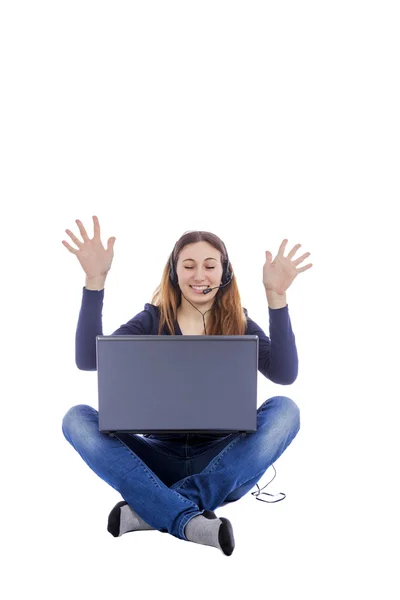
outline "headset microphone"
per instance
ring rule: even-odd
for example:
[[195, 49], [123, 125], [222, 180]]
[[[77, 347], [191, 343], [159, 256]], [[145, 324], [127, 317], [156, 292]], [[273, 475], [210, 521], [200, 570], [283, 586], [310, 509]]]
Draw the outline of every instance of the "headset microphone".
[[210, 292], [215, 289], [224, 287], [225, 286], [229, 284], [232, 279], [232, 276], [227, 283], [211, 288], [208, 288], [202, 291], [203, 294], [206, 294]]

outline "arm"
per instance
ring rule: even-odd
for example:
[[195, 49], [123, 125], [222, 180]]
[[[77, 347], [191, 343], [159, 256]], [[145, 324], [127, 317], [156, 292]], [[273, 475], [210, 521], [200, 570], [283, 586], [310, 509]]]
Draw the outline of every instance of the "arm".
[[[78, 369], [88, 371], [97, 371], [96, 350], [96, 336], [103, 335], [102, 320], [102, 315], [104, 296], [104, 287], [100, 289], [104, 283], [99, 281], [83, 288], [83, 295], [76, 333], [75, 344], [75, 361]], [[144, 310], [114, 331], [111, 335], [147, 335], [151, 332], [152, 319], [150, 312]]]
[[102, 313], [104, 297], [104, 289], [97, 289], [100, 287], [99, 283], [90, 285], [87, 281], [88, 287], [84, 287], [75, 338], [75, 362], [78, 369], [88, 371], [96, 371], [96, 335], [103, 335], [102, 324]]
[[298, 372], [298, 358], [295, 337], [292, 330], [290, 318], [286, 301], [286, 294], [281, 296], [266, 290], [269, 309], [269, 325], [270, 337], [253, 321], [248, 316], [248, 334], [256, 334], [259, 338], [259, 363], [258, 370], [267, 378], [273, 382], [282, 385], [290, 385], [296, 380]]

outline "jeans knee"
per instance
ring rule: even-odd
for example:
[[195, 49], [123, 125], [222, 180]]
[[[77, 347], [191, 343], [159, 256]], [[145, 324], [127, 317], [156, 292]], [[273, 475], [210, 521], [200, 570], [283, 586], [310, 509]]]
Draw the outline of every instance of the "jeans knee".
[[80, 404], [71, 407], [66, 413], [63, 418], [62, 423], [62, 430], [65, 437], [73, 430], [82, 424], [82, 422], [86, 415], [94, 410], [91, 406]]
[[280, 422], [285, 424], [285, 428], [289, 429], [296, 434], [300, 428], [300, 410], [298, 406], [291, 398], [284, 396], [276, 396], [267, 400], [262, 407], [262, 411], [265, 421], [268, 422], [270, 418], [268, 408], [273, 409], [273, 413], [276, 414]]
[[284, 417], [287, 422], [291, 424], [292, 429], [298, 432], [300, 428], [300, 410], [297, 404], [290, 398], [285, 396], [281, 396], [280, 398], [282, 409], [283, 414], [284, 412]]

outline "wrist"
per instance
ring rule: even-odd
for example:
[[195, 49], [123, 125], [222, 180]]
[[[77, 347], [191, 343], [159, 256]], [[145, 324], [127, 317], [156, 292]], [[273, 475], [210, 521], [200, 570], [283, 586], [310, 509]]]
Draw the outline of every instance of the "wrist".
[[282, 295], [280, 295], [272, 291], [265, 288], [264, 287], [266, 295], [269, 308], [273, 309], [277, 309], [285, 307], [287, 304], [286, 292]]
[[105, 286], [106, 276], [97, 276], [99, 277], [90, 278], [86, 277], [85, 286], [86, 289], [94, 291], [101, 291]]

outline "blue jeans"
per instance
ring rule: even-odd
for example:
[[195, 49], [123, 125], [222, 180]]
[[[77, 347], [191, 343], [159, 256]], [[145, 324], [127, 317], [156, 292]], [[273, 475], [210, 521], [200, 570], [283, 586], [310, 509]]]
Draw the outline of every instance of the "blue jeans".
[[186, 541], [184, 530], [188, 521], [205, 510], [214, 510], [224, 503], [237, 501], [251, 490], [267, 470], [280, 456], [298, 433], [300, 426], [300, 412], [298, 407], [289, 397], [275, 396], [264, 402], [257, 410], [257, 431], [249, 433], [232, 433], [219, 438], [210, 435], [194, 434], [159, 435], [147, 438], [134, 434], [118, 432], [115, 437], [99, 432], [98, 411], [87, 405], [77, 405], [70, 408], [62, 420], [62, 430], [65, 437], [88, 465], [99, 477], [119, 492], [132, 509], [148, 524], [154, 528]]

